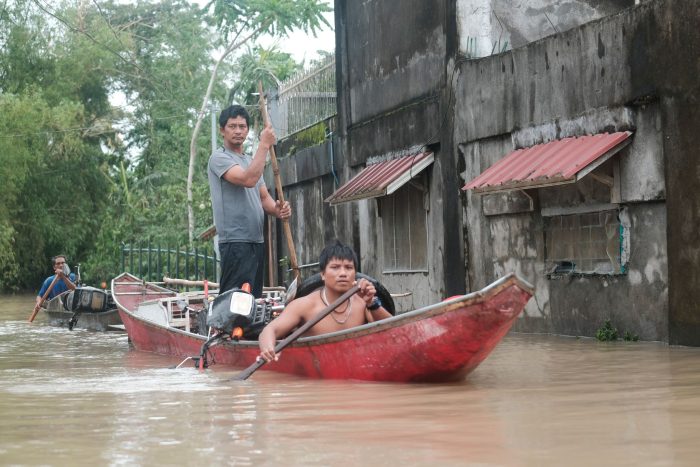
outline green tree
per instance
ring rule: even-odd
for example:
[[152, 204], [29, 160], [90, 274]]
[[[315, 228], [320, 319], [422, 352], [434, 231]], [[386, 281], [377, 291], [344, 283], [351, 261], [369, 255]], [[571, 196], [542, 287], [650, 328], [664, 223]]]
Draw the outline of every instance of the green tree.
[[[206, 157], [192, 161], [183, 150], [189, 144], [208, 146], [208, 136], [193, 136], [193, 130], [202, 117], [200, 104], [203, 88], [220, 103], [232, 97], [243, 101], [260, 75], [282, 79], [297, 67], [288, 55], [251, 46], [239, 64], [212, 61], [212, 54], [226, 52], [227, 47], [263, 33], [284, 34], [294, 28], [317, 28], [326, 4], [317, 0], [285, 0], [213, 2], [204, 10], [183, 0], [156, 3], [140, 0], [132, 4], [109, 1], [64, 0], [59, 3], [42, 0], [6, 0], [0, 10], [0, 289], [34, 288], [50, 270], [49, 257], [60, 252], [68, 255], [71, 264], [83, 263], [83, 277], [89, 284], [111, 279], [119, 265], [120, 244], [144, 241], [170, 245], [190, 243], [190, 225], [210, 225], [211, 210], [206, 173]], [[216, 71], [237, 84], [231, 92], [225, 82], [215, 81]], [[109, 100], [122, 95], [123, 104], [114, 105]]]
[[265, 89], [278, 87], [280, 83], [295, 73], [303, 69], [303, 64], [296, 63], [290, 54], [278, 51], [276, 47], [266, 48], [257, 45], [249, 49], [236, 60], [237, 75], [233, 85], [229, 90], [226, 102], [230, 105], [235, 102], [258, 109], [257, 85], [261, 80]]
[[[48, 257], [61, 251], [74, 260], [84, 256], [91, 247], [91, 236], [99, 222], [99, 214], [106, 199], [107, 165], [101, 146], [107, 139], [115, 137], [110, 125], [107, 82], [100, 69], [114, 66], [115, 56], [74, 30], [66, 30], [62, 24], [85, 19], [79, 9], [67, 4], [46, 13], [46, 5], [38, 9], [35, 2], [17, 1], [8, 4], [0, 16], [0, 29], [3, 33], [0, 48], [0, 128], [0, 149], [3, 169], [0, 173], [0, 259], [3, 263], [0, 289], [34, 287], [38, 278], [50, 271]], [[105, 28], [95, 32], [97, 37], [106, 36]]]
[[[151, 241], [155, 244], [187, 244], [186, 192], [183, 187], [187, 171], [187, 157], [182, 149], [187, 146], [202, 88], [206, 85], [210, 72], [210, 52], [218, 47], [217, 38], [211, 32], [212, 23], [204, 11], [184, 0], [157, 4], [140, 2], [135, 5], [103, 7], [103, 13], [113, 28], [119, 32], [127, 54], [133, 61], [131, 72], [120, 75], [112, 86], [124, 96], [128, 108], [122, 130], [125, 136], [123, 147], [118, 150], [122, 161], [113, 168], [113, 185], [104, 225], [97, 237], [97, 247], [88, 264], [91, 271], [102, 280], [108, 279], [118, 264], [121, 244]], [[197, 187], [194, 198], [202, 208], [196, 211], [201, 224], [210, 222], [211, 215], [205, 167], [199, 166], [197, 172]], [[226, 86], [216, 85], [213, 92], [217, 98], [224, 99]], [[204, 144], [209, 139], [202, 135], [200, 143]]]

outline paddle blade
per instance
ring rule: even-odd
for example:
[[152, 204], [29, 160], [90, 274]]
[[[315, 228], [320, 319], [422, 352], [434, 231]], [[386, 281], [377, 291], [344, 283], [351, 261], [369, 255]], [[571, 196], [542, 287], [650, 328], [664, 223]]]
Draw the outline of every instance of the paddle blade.
[[256, 371], [266, 363], [262, 358], [260, 358], [247, 368], [232, 378], [231, 377], [231, 381], [242, 381], [246, 380]]
[[40, 305], [36, 305], [31, 314], [28, 321], [30, 322], [28, 323], [32, 323], [38, 313], [40, 309]]

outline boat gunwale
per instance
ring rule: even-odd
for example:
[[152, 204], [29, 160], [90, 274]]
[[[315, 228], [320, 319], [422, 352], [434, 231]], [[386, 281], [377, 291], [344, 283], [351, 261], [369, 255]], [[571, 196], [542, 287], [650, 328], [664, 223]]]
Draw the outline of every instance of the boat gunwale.
[[[374, 334], [405, 325], [411, 322], [419, 321], [476, 304], [485, 302], [505, 289], [514, 286], [533, 296], [534, 287], [515, 273], [510, 272], [482, 289], [409, 311], [378, 321], [368, 323], [348, 329], [314, 336], [301, 337], [291, 344], [290, 347], [307, 347], [346, 340], [370, 334]], [[172, 296], [145, 300], [138, 304], [158, 302], [175, 298], [179, 296], [176, 292], [142, 280], [128, 273], [122, 273], [112, 281], [113, 296], [118, 309], [125, 312], [134, 319], [155, 328], [184, 335], [205, 342], [208, 337], [203, 335], [186, 331], [172, 326], [167, 326], [145, 319], [127, 308], [119, 302], [114, 286], [116, 280], [125, 275], [137, 280], [133, 285], [154, 287], [171, 292]], [[238, 341], [226, 341], [221, 344], [236, 347], [258, 347], [258, 341], [242, 340]], [[128, 286], [132, 284], [122, 284]]]

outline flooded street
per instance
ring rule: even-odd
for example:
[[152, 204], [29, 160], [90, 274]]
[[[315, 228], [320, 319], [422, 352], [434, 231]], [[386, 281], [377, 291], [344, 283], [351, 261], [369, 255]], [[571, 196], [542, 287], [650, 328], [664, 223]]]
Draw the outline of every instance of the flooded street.
[[510, 334], [468, 379], [458, 384], [418, 385], [312, 380], [260, 371], [245, 382], [230, 382], [237, 370], [216, 365], [201, 373], [188, 364], [173, 370], [181, 360], [129, 350], [125, 333], [95, 333], [47, 326], [42, 312], [33, 324], [27, 323], [34, 297], [4, 297], [0, 303], [0, 465], [314, 465], [470, 465], [487, 466], [696, 465], [700, 452], [700, 349], [671, 347], [654, 343], [601, 343], [588, 339]]

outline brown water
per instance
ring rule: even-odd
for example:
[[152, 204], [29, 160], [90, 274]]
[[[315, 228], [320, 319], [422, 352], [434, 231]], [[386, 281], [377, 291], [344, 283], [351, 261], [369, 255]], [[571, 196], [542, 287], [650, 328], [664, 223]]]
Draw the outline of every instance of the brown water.
[[94, 466], [99, 465], [298, 465], [311, 466], [366, 465], [583, 466], [606, 465], [680, 466], [700, 464], [700, 349], [675, 348], [653, 343], [600, 343], [595, 340], [510, 334], [473, 374], [459, 384], [423, 385], [317, 381], [259, 371], [246, 382], [229, 382], [236, 370], [215, 366], [201, 373], [188, 365], [172, 370], [181, 360], [130, 350], [124, 333], [97, 333], [48, 327], [42, 313], [33, 324], [27, 323], [34, 297], [3, 297], [0, 303], [0, 465]]

